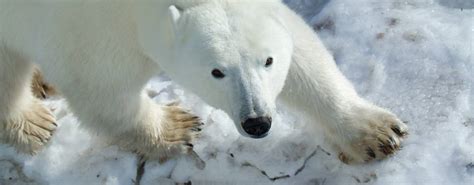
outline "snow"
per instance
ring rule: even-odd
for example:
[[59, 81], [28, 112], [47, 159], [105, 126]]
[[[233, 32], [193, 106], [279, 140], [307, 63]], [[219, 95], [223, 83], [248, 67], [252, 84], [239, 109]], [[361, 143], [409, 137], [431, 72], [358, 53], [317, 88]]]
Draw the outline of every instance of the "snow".
[[[179, 99], [183, 105], [191, 109], [206, 122], [202, 136], [195, 144], [195, 150], [206, 163], [204, 171], [197, 169], [193, 160], [184, 157], [161, 164], [151, 161], [146, 162], [140, 184], [167, 184], [182, 183], [190, 181], [194, 184], [319, 184], [331, 185], [348, 184], [378, 184], [382, 185], [401, 184], [413, 185], [420, 184], [441, 184], [451, 185], [474, 184], [474, 61], [473, 57], [474, 35], [474, 3], [470, 0], [416, 0], [412, 1], [392, 0], [284, 0], [288, 5], [302, 15], [317, 31], [325, 44], [333, 54], [340, 69], [353, 83], [362, 96], [395, 112], [403, 120], [408, 121], [410, 136], [404, 143], [403, 150], [389, 159], [365, 165], [348, 166], [339, 162], [319, 134], [304, 129], [305, 120], [289, 114], [281, 106], [271, 134], [266, 139], [256, 140], [241, 137], [226, 114], [208, 106], [196, 97], [183, 91], [162, 75], [151, 80], [148, 86], [149, 93], [157, 103], [167, 103]], [[62, 98], [44, 102], [55, 111], [59, 126], [48, 146], [35, 157], [16, 153], [11, 147], [0, 145], [0, 184], [50, 184], [55, 185], [72, 184], [135, 184], [139, 162], [135, 155], [102, 142], [99, 136], [90, 134], [80, 128], [78, 122]]]

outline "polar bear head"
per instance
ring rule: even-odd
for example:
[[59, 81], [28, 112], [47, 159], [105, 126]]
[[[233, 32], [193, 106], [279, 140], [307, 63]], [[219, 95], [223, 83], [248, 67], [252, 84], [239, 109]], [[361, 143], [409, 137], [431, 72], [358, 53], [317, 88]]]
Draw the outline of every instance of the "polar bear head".
[[173, 26], [174, 60], [162, 66], [168, 75], [180, 85], [196, 94], [210, 105], [223, 110], [232, 118], [239, 132], [246, 137], [261, 138], [266, 136], [270, 130], [272, 119], [276, 106], [276, 99], [284, 85], [290, 64], [293, 46], [291, 37], [285, 26], [273, 10], [277, 9], [281, 5], [274, 3], [207, 3], [202, 5], [181, 9], [175, 6], [170, 6], [169, 11]]

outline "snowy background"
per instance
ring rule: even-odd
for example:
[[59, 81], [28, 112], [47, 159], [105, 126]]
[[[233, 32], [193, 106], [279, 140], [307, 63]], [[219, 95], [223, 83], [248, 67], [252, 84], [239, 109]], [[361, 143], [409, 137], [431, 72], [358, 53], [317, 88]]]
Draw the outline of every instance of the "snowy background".
[[408, 123], [411, 135], [404, 143], [404, 149], [392, 158], [367, 165], [347, 166], [338, 161], [317, 134], [304, 132], [304, 121], [287, 114], [283, 106], [270, 136], [261, 140], [241, 138], [228, 117], [222, 112], [205, 105], [195, 97], [182, 91], [164, 76], [153, 78], [148, 87], [155, 101], [161, 103], [181, 98], [184, 105], [202, 117], [206, 124], [203, 131], [203, 136], [195, 145], [195, 150], [208, 166], [203, 170], [197, 170], [191, 160], [183, 158], [162, 164], [149, 161], [142, 168], [134, 154], [119, 150], [115, 147], [102, 143], [100, 139], [79, 128], [76, 118], [70, 113], [64, 100], [50, 100], [45, 103], [52, 108], [57, 116], [59, 127], [49, 145], [40, 153], [34, 157], [18, 154], [7, 145], [0, 145], [0, 185], [42, 184], [63, 185], [85, 184], [132, 185], [141, 177], [141, 185], [182, 183], [190, 181], [194, 184], [281, 184], [348, 185], [352, 184], [409, 185], [427, 184], [432, 185], [474, 185], [474, 0], [284, 0], [288, 5], [303, 16], [319, 35], [333, 54], [339, 67], [354, 84], [361, 95], [380, 105], [392, 110]]

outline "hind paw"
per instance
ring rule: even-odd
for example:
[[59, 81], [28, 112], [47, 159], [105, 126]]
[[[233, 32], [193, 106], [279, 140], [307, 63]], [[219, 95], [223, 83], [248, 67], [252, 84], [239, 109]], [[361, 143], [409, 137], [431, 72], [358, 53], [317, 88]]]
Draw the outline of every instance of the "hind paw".
[[54, 117], [50, 111], [40, 103], [40, 101], [35, 99], [29, 107], [18, 116], [14, 117], [10, 117], [5, 124], [4, 135], [4, 139], [8, 143], [14, 146], [18, 151], [30, 154], [36, 154], [51, 138], [57, 126]]

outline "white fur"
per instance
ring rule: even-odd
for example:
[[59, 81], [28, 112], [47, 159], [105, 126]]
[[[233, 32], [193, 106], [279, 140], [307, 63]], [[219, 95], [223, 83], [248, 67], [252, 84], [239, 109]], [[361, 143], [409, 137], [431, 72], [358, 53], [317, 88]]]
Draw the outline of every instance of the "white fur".
[[[281, 94], [283, 100], [300, 111], [308, 114], [327, 129], [338, 148], [343, 147], [365, 134], [360, 130], [367, 121], [380, 114], [391, 114], [384, 110], [374, 106], [359, 97], [352, 86], [338, 70], [331, 56], [311, 29], [302, 20], [278, 0], [215, 0], [211, 1], [199, 0], [114, 1], [76, 0], [61, 1], [43, 0], [12, 0], [0, 2], [0, 47], [8, 51], [20, 53], [22, 57], [41, 65], [47, 79], [57, 85], [84, 126], [103, 135], [118, 137], [121, 133], [148, 128], [153, 136], [160, 132], [160, 127], [155, 124], [162, 122], [163, 113], [160, 107], [154, 104], [142, 91], [144, 84], [154, 74], [162, 70], [183, 87], [195, 93], [211, 105], [224, 110], [231, 116], [241, 134], [246, 136], [239, 123], [250, 117], [274, 115], [276, 98]], [[0, 90], [3, 94], [17, 94], [26, 90], [18, 88], [26, 83], [26, 73], [2, 75]], [[0, 55], [0, 72], [17, 72], [27, 70], [29, 65], [17, 65], [6, 56]], [[1, 97], [1, 112], [13, 112], [17, 109], [21, 109], [23, 98], [12, 99]], [[219, 69], [227, 75], [222, 79], [214, 79], [211, 74], [212, 69]], [[266, 69], [265, 62], [268, 57], [274, 57], [274, 64]]]

